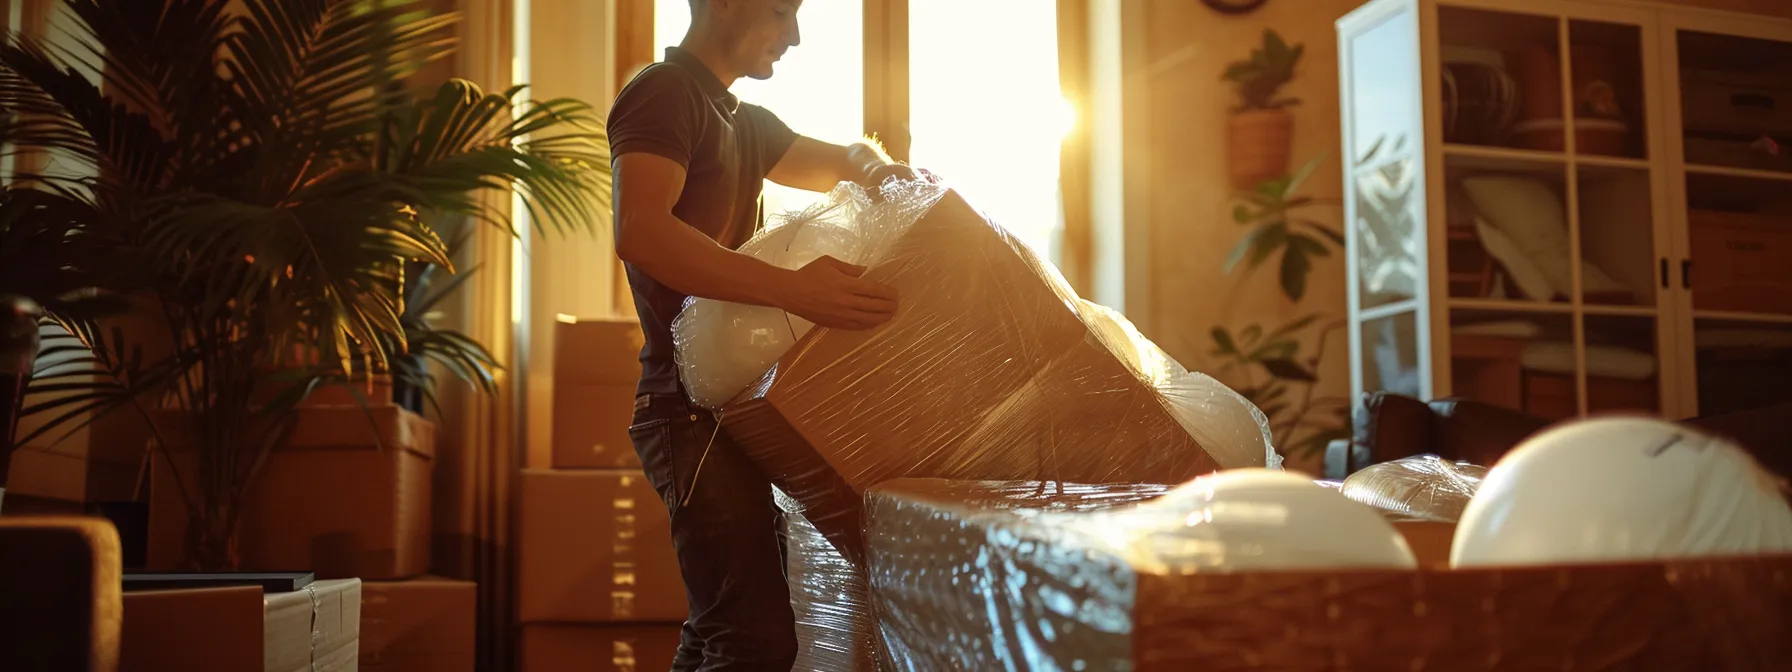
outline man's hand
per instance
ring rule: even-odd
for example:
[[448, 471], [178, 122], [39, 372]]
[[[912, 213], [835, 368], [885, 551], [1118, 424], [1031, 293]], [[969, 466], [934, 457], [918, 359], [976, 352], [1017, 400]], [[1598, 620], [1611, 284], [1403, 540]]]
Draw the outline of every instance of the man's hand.
[[894, 288], [860, 278], [865, 268], [823, 256], [791, 274], [781, 290], [778, 307], [820, 326], [853, 330], [867, 329], [883, 324], [893, 317], [897, 308], [897, 293]]

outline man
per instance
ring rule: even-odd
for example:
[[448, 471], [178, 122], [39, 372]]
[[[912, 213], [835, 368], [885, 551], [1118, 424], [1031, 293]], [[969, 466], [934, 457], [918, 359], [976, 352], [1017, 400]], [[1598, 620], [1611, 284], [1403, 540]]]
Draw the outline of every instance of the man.
[[823, 192], [846, 180], [874, 186], [886, 177], [914, 175], [867, 142], [841, 147], [796, 135], [768, 110], [739, 102], [727, 89], [740, 77], [767, 79], [786, 50], [800, 43], [796, 15], [802, 0], [692, 0], [692, 25], [679, 47], [667, 49], [666, 59], [643, 70], [621, 91], [606, 125], [613, 152], [617, 243], [647, 339], [631, 437], [646, 473], [671, 513], [673, 537], [691, 605], [674, 670], [790, 670], [797, 648], [770, 482], [718, 428], [716, 418], [689, 403], [679, 380], [670, 327], [687, 296], [776, 307], [826, 327], [864, 330], [889, 320], [898, 306], [894, 289], [859, 278], [864, 269], [823, 257], [799, 270], [780, 269], [735, 251], [761, 226], [760, 193], [764, 179], [797, 188]]

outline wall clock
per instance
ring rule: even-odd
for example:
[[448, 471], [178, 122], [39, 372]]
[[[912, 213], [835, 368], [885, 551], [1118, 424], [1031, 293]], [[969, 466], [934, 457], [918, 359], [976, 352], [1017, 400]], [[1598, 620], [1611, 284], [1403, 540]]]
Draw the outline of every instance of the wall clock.
[[1201, 0], [1203, 4], [1218, 12], [1226, 14], [1246, 14], [1259, 8], [1267, 2], [1267, 0]]

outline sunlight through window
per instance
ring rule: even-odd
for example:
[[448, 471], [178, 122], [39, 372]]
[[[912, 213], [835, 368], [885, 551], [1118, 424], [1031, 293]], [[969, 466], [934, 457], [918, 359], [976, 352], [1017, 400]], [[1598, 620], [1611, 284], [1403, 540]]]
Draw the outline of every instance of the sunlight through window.
[[[1077, 123], [1072, 105], [1062, 97], [1058, 84], [1056, 0], [910, 0], [910, 162], [940, 174], [982, 210], [1055, 263], [1063, 220], [1058, 186], [1060, 141]], [[769, 108], [798, 133], [835, 143], [851, 142], [863, 134], [864, 100], [863, 3], [850, 0], [807, 1], [799, 12], [803, 42], [788, 53], [770, 81], [737, 81], [732, 90], [744, 100]], [[656, 41], [662, 48], [678, 44], [689, 25], [688, 0], [656, 0]], [[807, 206], [823, 196], [766, 184], [766, 212], [776, 213]]]
[[978, 208], [1056, 264], [1062, 217], [1059, 183], [1060, 142], [1074, 124], [1074, 109], [1062, 96], [1059, 85], [1055, 0], [909, 0], [911, 152], [912, 163], [940, 174]]
[[[791, 49], [777, 65], [774, 77], [764, 81], [741, 79], [731, 90], [744, 101], [767, 107], [798, 134], [843, 145], [863, 136], [863, 53], [862, 2], [847, 0], [805, 2], [799, 13], [801, 44]], [[655, 37], [661, 51], [680, 42], [690, 23], [689, 0], [655, 0]], [[764, 200], [765, 210], [770, 215], [802, 208], [825, 197], [821, 194], [786, 188], [767, 181]]]

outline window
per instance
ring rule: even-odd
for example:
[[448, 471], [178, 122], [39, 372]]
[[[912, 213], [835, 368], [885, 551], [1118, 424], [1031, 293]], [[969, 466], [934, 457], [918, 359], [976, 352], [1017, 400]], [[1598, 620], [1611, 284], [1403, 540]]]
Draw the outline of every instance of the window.
[[[801, 42], [777, 64], [775, 77], [764, 81], [741, 79], [730, 90], [745, 101], [768, 108], [799, 134], [841, 145], [863, 137], [864, 99], [863, 92], [862, 3], [840, 0], [806, 2], [800, 11]], [[655, 42], [662, 49], [679, 44], [690, 23], [689, 0], [655, 0]], [[822, 199], [824, 195], [780, 186], [767, 181], [764, 199], [765, 212], [774, 214], [803, 208]]]
[[[1048, 259], [1056, 262], [1063, 218], [1058, 186], [1060, 142], [1073, 119], [1058, 87], [1056, 0], [906, 0], [909, 18], [908, 52], [910, 163], [937, 172], [978, 207]], [[865, 112], [864, 65], [884, 55], [863, 52], [866, 5], [881, 7], [884, 0], [805, 2], [799, 13], [803, 41], [779, 63], [776, 75], [768, 81], [741, 80], [732, 89], [743, 100], [770, 108], [798, 133], [840, 144], [863, 136]], [[655, 0], [655, 44], [671, 47], [680, 41], [690, 21], [689, 0]], [[804, 207], [823, 196], [768, 184], [764, 203], [769, 214]]]
[[911, 163], [938, 173], [974, 205], [1050, 261], [1057, 262], [1063, 217], [1059, 187], [1060, 142], [1069, 129], [1071, 109], [1060, 93], [1057, 44], [1056, 0], [909, 0], [909, 68]]

